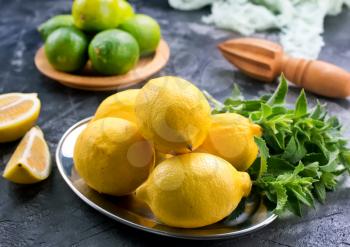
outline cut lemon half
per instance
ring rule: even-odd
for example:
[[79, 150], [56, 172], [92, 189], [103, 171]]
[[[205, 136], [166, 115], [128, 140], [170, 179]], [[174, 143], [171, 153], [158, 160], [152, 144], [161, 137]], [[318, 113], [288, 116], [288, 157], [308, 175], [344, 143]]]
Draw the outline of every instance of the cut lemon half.
[[47, 178], [51, 170], [51, 166], [49, 149], [42, 132], [39, 127], [33, 127], [24, 137], [19, 144], [7, 165], [4, 172], [3, 177], [13, 182], [21, 184], [30, 184], [34, 183], [39, 182]]
[[13, 141], [22, 137], [30, 128], [34, 126], [39, 115], [41, 105], [40, 101], [35, 93], [28, 94], [18, 93], [11, 93], [0, 95], [0, 143], [6, 142]]

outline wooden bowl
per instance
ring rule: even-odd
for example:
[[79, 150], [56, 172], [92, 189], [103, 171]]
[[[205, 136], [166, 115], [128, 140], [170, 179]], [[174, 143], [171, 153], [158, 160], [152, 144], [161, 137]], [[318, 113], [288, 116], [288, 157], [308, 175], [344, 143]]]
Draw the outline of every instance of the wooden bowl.
[[102, 76], [93, 71], [91, 65], [90, 60], [83, 70], [75, 74], [58, 71], [51, 66], [45, 54], [43, 45], [38, 51], [35, 56], [35, 65], [40, 72], [48, 77], [57, 81], [66, 86], [85, 90], [100, 91], [114, 90], [123, 87], [139, 83], [150, 77], [161, 70], [165, 66], [169, 59], [170, 55], [170, 50], [168, 45], [165, 40], [161, 40], [155, 54], [145, 57], [141, 57], [137, 65], [130, 71], [126, 74], [122, 75], [108, 76]]

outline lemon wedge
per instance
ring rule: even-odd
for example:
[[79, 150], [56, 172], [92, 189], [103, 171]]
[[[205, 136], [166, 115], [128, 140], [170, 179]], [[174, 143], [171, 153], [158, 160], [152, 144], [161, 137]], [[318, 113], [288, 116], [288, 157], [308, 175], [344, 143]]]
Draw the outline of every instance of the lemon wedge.
[[41, 105], [40, 101], [35, 93], [28, 94], [18, 93], [11, 93], [7, 94], [0, 95], [0, 143], [6, 142], [13, 141], [22, 137], [32, 127], [33, 127], [39, 115]]
[[21, 184], [30, 184], [34, 183], [39, 182], [47, 178], [51, 170], [51, 165], [49, 149], [42, 132], [39, 127], [33, 127], [24, 137], [19, 144], [7, 165], [4, 172], [3, 177], [13, 182]]

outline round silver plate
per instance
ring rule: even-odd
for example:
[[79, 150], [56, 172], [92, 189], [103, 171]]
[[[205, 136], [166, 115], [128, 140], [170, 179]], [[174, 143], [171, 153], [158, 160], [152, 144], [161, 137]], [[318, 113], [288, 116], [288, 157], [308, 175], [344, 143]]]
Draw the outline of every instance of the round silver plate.
[[175, 228], [167, 226], [158, 221], [147, 206], [132, 196], [118, 197], [112, 197], [100, 194], [89, 188], [75, 170], [72, 157], [75, 143], [78, 136], [91, 118], [87, 118], [77, 123], [67, 130], [59, 142], [56, 153], [56, 160], [58, 168], [62, 176], [71, 189], [86, 203], [98, 211], [117, 221], [142, 230], [156, 234], [179, 238], [190, 239], [219, 239], [237, 237], [260, 229], [274, 221], [277, 217], [264, 203], [264, 201], [257, 195], [252, 196], [239, 205], [238, 209], [225, 219], [215, 224], [205, 227], [193, 229], [187, 229]]

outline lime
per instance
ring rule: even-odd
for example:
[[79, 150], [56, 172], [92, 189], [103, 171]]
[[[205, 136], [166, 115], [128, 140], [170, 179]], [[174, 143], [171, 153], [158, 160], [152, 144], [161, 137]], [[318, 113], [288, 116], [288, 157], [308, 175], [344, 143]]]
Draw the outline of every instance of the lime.
[[117, 0], [74, 0], [72, 7], [72, 15], [74, 19], [74, 23], [77, 27], [86, 31], [101, 31], [106, 29], [115, 28], [119, 23], [119, 5]]
[[123, 0], [119, 0], [118, 2], [120, 11], [119, 22], [120, 23], [121, 23], [134, 16], [135, 15], [134, 12], [133, 8], [127, 1]]
[[127, 20], [120, 25], [120, 29], [124, 30], [134, 36], [138, 43], [140, 48], [141, 55], [147, 55], [153, 53], [156, 49], [159, 43], [161, 36], [161, 32], [160, 27], [156, 20], [146, 15], [138, 14], [133, 17]]
[[83, 67], [87, 60], [87, 52], [88, 42], [86, 37], [81, 31], [76, 28], [70, 27], [63, 27], [56, 30], [49, 35], [45, 43], [45, 52], [48, 59], [51, 65], [57, 70], [69, 72], [77, 70]]
[[45, 22], [41, 24], [38, 28], [38, 30], [43, 40], [46, 40], [50, 33], [61, 27], [72, 27], [74, 26], [73, 17], [70, 15], [58, 15], [51, 18]]
[[113, 30], [108, 30], [101, 32], [94, 37], [89, 46], [89, 55], [93, 68], [98, 72], [105, 75], [124, 74], [126, 73], [134, 67], [138, 61], [139, 57], [139, 48], [137, 42], [131, 35], [126, 32], [119, 30], [115, 29]]

